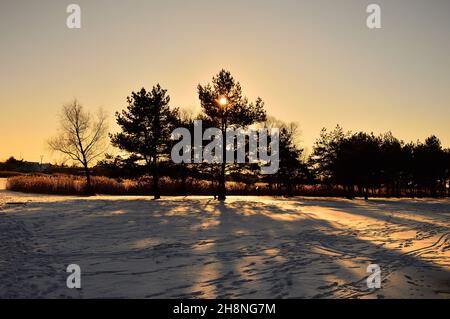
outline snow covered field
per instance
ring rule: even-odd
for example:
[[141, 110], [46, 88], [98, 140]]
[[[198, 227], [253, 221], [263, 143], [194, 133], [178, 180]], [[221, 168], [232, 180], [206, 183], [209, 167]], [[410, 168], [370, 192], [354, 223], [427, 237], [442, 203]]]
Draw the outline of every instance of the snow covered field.
[[[431, 298], [450, 298], [450, 200], [375, 199], [370, 201], [314, 198], [231, 197], [223, 204], [206, 197], [164, 198], [159, 201], [152, 201], [145, 197], [118, 197], [98, 196], [89, 198], [62, 196], [28, 195], [0, 190], [0, 297], [5, 298], [93, 298], [165, 298]], [[382, 289], [368, 289], [366, 283], [366, 268], [371, 262], [381, 266]], [[66, 266], [73, 263], [80, 265], [82, 290], [66, 288]]]

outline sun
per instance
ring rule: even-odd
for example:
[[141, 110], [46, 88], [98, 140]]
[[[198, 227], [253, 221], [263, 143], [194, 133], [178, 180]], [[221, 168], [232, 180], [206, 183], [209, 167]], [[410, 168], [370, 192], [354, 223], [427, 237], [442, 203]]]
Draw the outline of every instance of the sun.
[[221, 97], [219, 100], [219, 104], [223, 106], [227, 105], [228, 101], [226, 97]]

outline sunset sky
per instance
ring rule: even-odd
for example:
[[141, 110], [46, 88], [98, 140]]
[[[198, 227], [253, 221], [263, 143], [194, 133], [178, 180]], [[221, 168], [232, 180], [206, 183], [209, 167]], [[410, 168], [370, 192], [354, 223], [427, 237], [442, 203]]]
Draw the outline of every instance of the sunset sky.
[[[300, 124], [302, 145], [310, 150], [322, 127], [332, 128], [338, 123], [348, 130], [372, 131], [376, 134], [390, 130], [398, 137], [407, 141], [423, 139], [432, 134], [438, 135], [446, 147], [450, 146], [450, 0], [370, 0], [316, 0], [312, 1], [288, 0], [196, 0], [192, 1], [180, 0], [74, 0], [2, 1], [0, 6], [0, 161], [12, 155], [28, 160], [50, 162], [60, 157], [47, 151], [45, 141], [56, 133], [58, 113], [62, 105], [76, 97], [90, 111], [102, 106], [108, 112], [111, 131], [115, 131], [114, 112], [125, 107], [127, 95], [143, 86], [149, 88], [159, 82], [171, 94], [171, 105], [199, 111], [199, 103], [196, 87], [199, 83], [205, 84], [223, 68], [229, 70], [242, 85], [245, 94], [252, 100], [259, 96], [265, 101], [268, 113], [284, 121], [294, 121]], [[80, 4], [82, 11], [82, 29], [72, 31], [66, 27], [66, 7], [71, 3]], [[379, 3], [382, 9], [382, 29], [371, 30], [366, 27], [366, 6], [371, 3]]]

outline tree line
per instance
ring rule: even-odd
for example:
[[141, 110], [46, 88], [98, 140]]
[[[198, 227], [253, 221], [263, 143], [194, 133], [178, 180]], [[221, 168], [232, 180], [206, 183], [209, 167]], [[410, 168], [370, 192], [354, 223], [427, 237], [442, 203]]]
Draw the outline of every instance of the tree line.
[[359, 132], [355, 133], [346, 132], [338, 125], [332, 132], [323, 129], [319, 138], [315, 143], [312, 155], [309, 159], [310, 168], [313, 172], [316, 181], [329, 185], [338, 185], [344, 189], [348, 197], [361, 196], [367, 197], [376, 195], [385, 196], [449, 196], [450, 168], [450, 149], [443, 149], [440, 140], [434, 135], [427, 138], [424, 142], [406, 143], [393, 136], [391, 132], [376, 136], [372, 133]]
[[[49, 141], [51, 149], [62, 152], [83, 166], [87, 181], [87, 192], [91, 192], [89, 182], [93, 160], [99, 160], [94, 170], [113, 177], [136, 177], [144, 175], [151, 176], [153, 198], [157, 199], [161, 197], [159, 181], [161, 176], [179, 180], [184, 194], [189, 194], [187, 179], [209, 180], [212, 194], [220, 200], [226, 199], [227, 181], [244, 183], [256, 193], [292, 196], [309, 192], [324, 195], [342, 195], [350, 198], [360, 196], [449, 196], [450, 150], [443, 148], [438, 138], [432, 135], [423, 142], [406, 143], [394, 137], [390, 132], [377, 136], [372, 133], [359, 132], [355, 133], [346, 132], [338, 125], [332, 132], [323, 129], [308, 157], [297, 141], [298, 129], [296, 123], [283, 123], [267, 115], [261, 97], [251, 102], [244, 96], [239, 82], [235, 80], [229, 71], [221, 70], [212, 80], [210, 84], [198, 85], [197, 91], [201, 107], [201, 114], [194, 115], [170, 105], [170, 95], [158, 84], [148, 91], [144, 88], [128, 96], [126, 109], [115, 113], [115, 119], [121, 130], [117, 133], [107, 134], [104, 112], [92, 116], [77, 102], [64, 106], [60, 122], [61, 126], [58, 136]], [[223, 134], [229, 129], [259, 127], [280, 129], [279, 148], [279, 169], [274, 175], [260, 175], [260, 163], [237, 164], [224, 162], [220, 163], [174, 164], [170, 158], [172, 146], [177, 142], [170, 137], [174, 129], [182, 127], [190, 131], [194, 139], [195, 120], [202, 120], [204, 130], [214, 127], [220, 129]], [[108, 137], [111, 145], [121, 151], [120, 155], [104, 155]], [[246, 156], [248, 156], [248, 140], [246, 140]], [[223, 144], [222, 150], [224, 159], [226, 148]]]

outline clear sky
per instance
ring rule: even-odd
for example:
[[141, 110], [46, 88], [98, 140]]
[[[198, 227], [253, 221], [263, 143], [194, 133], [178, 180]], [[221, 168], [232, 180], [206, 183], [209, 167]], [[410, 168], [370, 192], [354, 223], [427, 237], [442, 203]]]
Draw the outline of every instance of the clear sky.
[[[114, 112], [126, 106], [126, 96], [144, 86], [149, 88], [158, 82], [170, 92], [172, 105], [199, 110], [199, 103], [196, 91], [197, 83], [207, 83], [222, 68], [228, 69], [241, 82], [245, 94], [251, 99], [261, 96], [265, 102], [268, 113], [282, 120], [298, 122], [301, 128], [303, 145], [310, 149], [322, 127], [333, 128], [337, 123], [349, 130], [361, 130], [378, 133], [390, 130], [398, 137], [407, 141], [422, 139], [435, 133], [446, 146], [450, 146], [450, 0], [370, 0], [269, 0], [229, 0], [225, 1], [203, 0], [70, 0], [20, 0], [2, 1], [0, 5], [0, 161], [11, 155], [38, 162], [43, 154], [45, 162], [55, 159], [46, 149], [45, 141], [56, 132], [58, 111], [62, 105], [76, 97], [89, 109], [104, 107], [109, 114], [111, 131], [117, 130], [114, 120]], [[382, 29], [371, 30], [366, 27], [366, 6], [376, 2], [382, 7]], [[66, 6], [74, 2], [81, 6], [82, 29], [72, 31], [66, 27]]]

